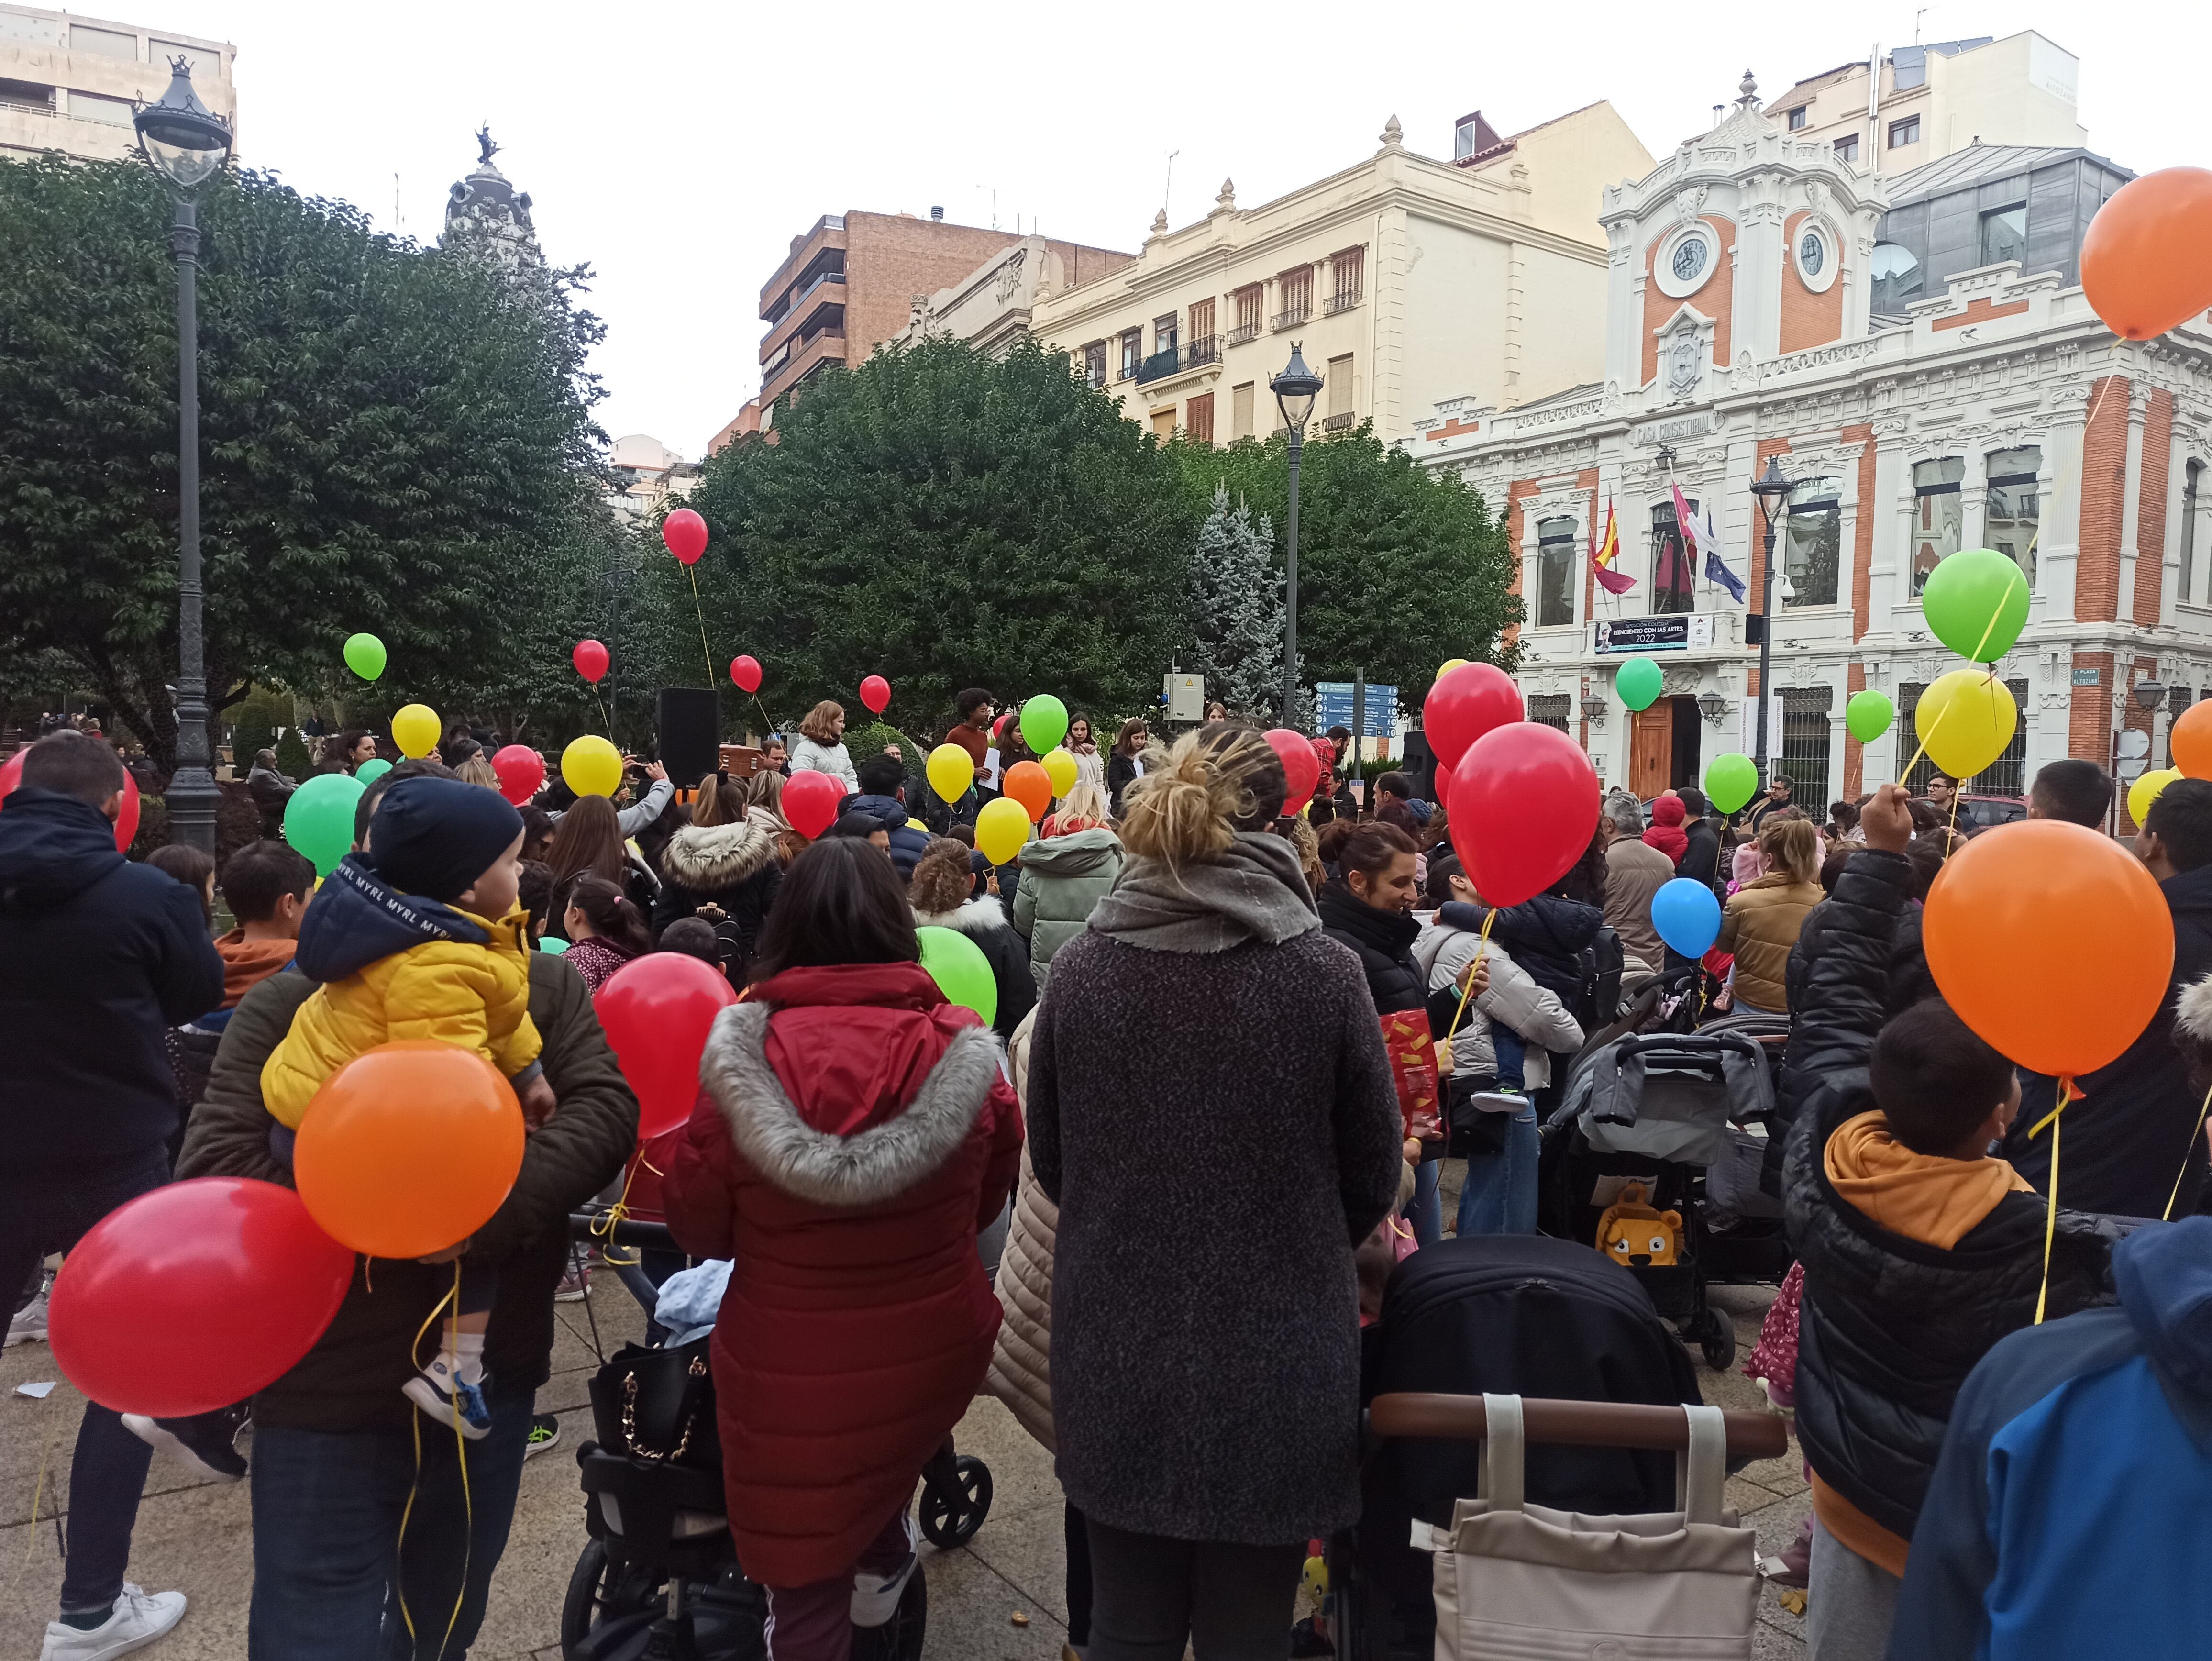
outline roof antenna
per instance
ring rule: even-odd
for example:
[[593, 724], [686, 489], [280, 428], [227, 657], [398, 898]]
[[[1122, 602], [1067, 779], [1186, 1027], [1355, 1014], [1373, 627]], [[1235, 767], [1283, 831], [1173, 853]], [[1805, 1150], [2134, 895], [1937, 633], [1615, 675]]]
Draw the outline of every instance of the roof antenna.
[[1171, 193], [1173, 162], [1180, 153], [1179, 149], [1168, 153], [1166, 167], [1166, 178], [1162, 208], [1163, 214], [1168, 211]]

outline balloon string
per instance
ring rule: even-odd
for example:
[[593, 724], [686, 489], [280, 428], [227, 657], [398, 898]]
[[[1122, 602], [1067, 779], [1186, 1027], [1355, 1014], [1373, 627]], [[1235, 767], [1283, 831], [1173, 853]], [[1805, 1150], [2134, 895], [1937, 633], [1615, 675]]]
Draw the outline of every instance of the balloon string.
[[[472, 1558], [473, 1515], [472, 1494], [466, 1468], [465, 1442], [457, 1410], [453, 1420], [464, 1497], [466, 1529], [462, 1573], [456, 1601], [438, 1653], [441, 1661], [449, 1643], [466, 1595], [467, 1581]], [[410, 1345], [410, 1361], [419, 1368], [419, 1348], [422, 1338], [442, 1312], [451, 1310], [449, 1332], [453, 1351], [458, 1355], [458, 1322], [461, 1275], [459, 1259], [453, 1261], [453, 1282], [426, 1317]], [[404, 1561], [404, 1540], [421, 1479], [422, 1455], [420, 1408], [410, 1409], [416, 1473], [404, 1506], [395, 1548], [395, 1566]], [[417, 1636], [405, 1599], [404, 1570], [397, 1577], [398, 1600], [403, 1619], [411, 1643]]]
[[[2118, 376], [2108, 376], [2100, 382], [2084, 422], [2085, 450], [2087, 429], [2093, 424], [2102, 401]], [[2032, 536], [2025, 553], [2032, 557], [2039, 539], [2041, 526], [2045, 520], [2039, 514], [2037, 528]], [[2058, 489], [2051, 494], [2054, 505], [2063, 501], [2068, 490], [2066, 481], [2062, 479]], [[2078, 473], [2081, 469], [2078, 458], [2074, 471]]]
[[2179, 1189], [2185, 1177], [2194, 1151], [2196, 1142], [2203, 1131], [2208, 1113], [2212, 1113], [2212, 1088], [2208, 1088], [2204, 1104], [2200, 1110], [2200, 1116], [2185, 1147], [2183, 1163], [2179, 1171], [2166, 1207], [2162, 1214], [2161, 1220], [2170, 1220], [2178, 1198]]
[[686, 569], [695, 601], [695, 613], [698, 618], [702, 649], [702, 661], [705, 666], [708, 687], [711, 690], [717, 686], [713, 666], [712, 654], [708, 645], [696, 583], [695, 565], [687, 565]]
[[1471, 996], [1476, 971], [1482, 963], [1497, 910], [1494, 906], [1486, 914], [1479, 936], [1477, 951], [1468, 967], [1462, 998], [1444, 1037], [1448, 1043], [1455, 1032]]
[[2033, 1325], [2040, 1326], [2045, 1319], [2055, 1230], [2059, 1170], [2060, 1142], [2060, 1116], [2072, 1097], [2073, 1081], [2071, 1076], [2061, 1076], [2058, 1104], [2043, 1123], [2051, 1124], [2052, 1137], [2051, 1157], [2041, 1283]]

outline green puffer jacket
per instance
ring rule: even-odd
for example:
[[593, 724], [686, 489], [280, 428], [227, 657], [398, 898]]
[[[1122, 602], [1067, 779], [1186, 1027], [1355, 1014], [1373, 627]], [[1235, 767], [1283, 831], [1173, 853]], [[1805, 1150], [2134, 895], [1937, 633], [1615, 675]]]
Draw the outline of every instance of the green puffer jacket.
[[[495, 1395], [528, 1394], [548, 1378], [554, 1334], [553, 1293], [566, 1265], [569, 1212], [609, 1183], [635, 1146], [638, 1105], [599, 1025], [581, 977], [560, 957], [531, 953], [529, 1011], [544, 1044], [540, 1059], [557, 1103], [552, 1119], [526, 1138], [522, 1165], [506, 1202], [473, 1237], [469, 1258], [497, 1267], [500, 1279], [483, 1355]], [[254, 1398], [256, 1422], [304, 1430], [350, 1432], [407, 1427], [410, 1409], [400, 1387], [413, 1372], [409, 1345], [454, 1280], [452, 1267], [357, 1258], [353, 1283], [335, 1319], [303, 1360]], [[315, 983], [289, 971], [268, 977], [246, 993], [224, 1031], [204, 1098], [191, 1117], [179, 1156], [176, 1177], [234, 1176], [292, 1185], [292, 1173], [270, 1153], [270, 1116], [260, 1096], [261, 1070]]]
[[1014, 904], [1013, 927], [1030, 941], [1031, 970], [1040, 990], [1045, 986], [1049, 962], [1062, 944], [1085, 931], [1091, 911], [1117, 881], [1126, 856], [1114, 830], [1103, 826], [1029, 843], [1020, 855], [1022, 879]]

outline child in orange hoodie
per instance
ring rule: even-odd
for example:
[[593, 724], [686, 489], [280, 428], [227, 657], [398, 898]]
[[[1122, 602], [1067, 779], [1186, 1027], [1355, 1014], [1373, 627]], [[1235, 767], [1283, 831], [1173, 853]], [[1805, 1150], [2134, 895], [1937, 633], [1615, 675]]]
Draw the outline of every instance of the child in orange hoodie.
[[251, 988], [292, 962], [306, 906], [315, 883], [314, 866], [303, 855], [281, 840], [265, 839], [249, 843], [233, 855], [222, 871], [221, 884], [227, 904], [239, 926], [214, 942], [225, 964], [225, 989], [222, 1012], [233, 1011]]

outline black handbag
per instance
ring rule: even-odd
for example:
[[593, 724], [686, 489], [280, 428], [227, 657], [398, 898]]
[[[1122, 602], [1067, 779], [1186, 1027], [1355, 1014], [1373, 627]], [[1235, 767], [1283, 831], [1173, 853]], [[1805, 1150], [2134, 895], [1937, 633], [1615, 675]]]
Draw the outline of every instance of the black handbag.
[[1496, 1156], [1505, 1152], [1512, 1115], [1486, 1110], [1471, 1102], [1474, 1094], [1497, 1088], [1495, 1075], [1484, 1074], [1463, 1078], [1455, 1075], [1449, 1080], [1446, 1095], [1446, 1153], [1449, 1157], [1479, 1159]]
[[721, 1460], [715, 1399], [708, 1352], [710, 1337], [702, 1337], [679, 1346], [655, 1348], [629, 1343], [609, 1360], [590, 1380], [589, 1390], [597, 1439], [601, 1447], [648, 1462], [720, 1472]]

